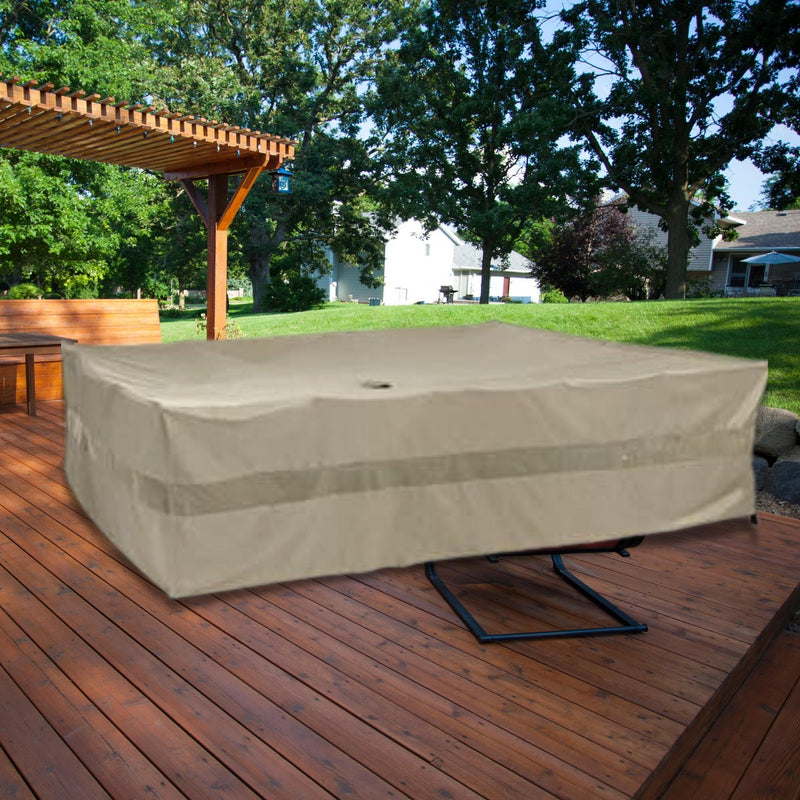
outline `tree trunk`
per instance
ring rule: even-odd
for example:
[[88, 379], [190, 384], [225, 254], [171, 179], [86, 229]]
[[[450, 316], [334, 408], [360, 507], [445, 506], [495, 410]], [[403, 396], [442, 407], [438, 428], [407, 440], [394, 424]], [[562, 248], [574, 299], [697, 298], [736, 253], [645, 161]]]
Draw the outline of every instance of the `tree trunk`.
[[249, 262], [248, 275], [251, 281], [253, 290], [253, 311], [256, 313], [266, 310], [264, 304], [269, 278], [271, 255], [271, 251], [260, 250], [250, 254]]
[[688, 203], [670, 213], [668, 218], [667, 267], [665, 295], [666, 299], [685, 299], [688, 258], [690, 246], [688, 211]]
[[270, 281], [270, 267], [272, 255], [276, 252], [286, 237], [288, 226], [286, 219], [280, 219], [277, 223], [274, 231], [271, 234], [266, 224], [252, 224], [250, 230], [250, 243], [248, 259], [249, 263], [248, 274], [253, 287], [253, 311], [256, 313], [268, 310], [266, 306], [266, 291]]
[[494, 241], [484, 238], [482, 242], [481, 273], [481, 281], [480, 304], [489, 304], [491, 276], [491, 265]]

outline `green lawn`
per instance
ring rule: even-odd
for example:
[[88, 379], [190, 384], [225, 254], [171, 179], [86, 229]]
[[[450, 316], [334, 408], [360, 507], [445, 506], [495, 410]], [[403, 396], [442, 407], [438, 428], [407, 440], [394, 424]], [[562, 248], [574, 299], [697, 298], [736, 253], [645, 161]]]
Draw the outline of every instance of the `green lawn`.
[[[251, 304], [232, 302], [230, 315], [247, 337], [269, 336], [344, 330], [477, 324], [489, 320], [560, 331], [583, 336], [650, 345], [702, 350], [741, 357], [767, 360], [769, 364], [769, 381], [764, 401], [765, 405], [786, 408], [800, 415], [800, 298], [753, 298], [696, 300], [679, 302], [500, 305], [438, 305], [379, 307], [342, 303], [330, 304], [321, 309], [297, 314], [252, 314]], [[162, 335], [165, 342], [197, 338], [194, 319], [162, 319]]]

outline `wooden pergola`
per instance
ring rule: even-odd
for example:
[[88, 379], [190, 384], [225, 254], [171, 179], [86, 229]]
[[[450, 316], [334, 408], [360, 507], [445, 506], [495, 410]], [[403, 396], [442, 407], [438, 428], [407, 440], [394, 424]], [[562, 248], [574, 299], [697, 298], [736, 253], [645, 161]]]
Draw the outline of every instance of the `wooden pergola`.
[[[32, 81], [21, 83], [15, 78], [0, 81], [0, 147], [40, 152], [160, 172], [166, 180], [181, 181], [206, 226], [208, 235], [207, 334], [209, 339], [224, 337], [227, 281], [227, 234], [232, 221], [261, 171], [276, 169], [286, 160], [294, 157], [294, 142], [288, 139], [194, 116], [171, 112], [99, 95]], [[194, 182], [208, 179], [207, 198], [203, 197]], [[235, 175], [243, 176], [229, 198], [229, 178]]]

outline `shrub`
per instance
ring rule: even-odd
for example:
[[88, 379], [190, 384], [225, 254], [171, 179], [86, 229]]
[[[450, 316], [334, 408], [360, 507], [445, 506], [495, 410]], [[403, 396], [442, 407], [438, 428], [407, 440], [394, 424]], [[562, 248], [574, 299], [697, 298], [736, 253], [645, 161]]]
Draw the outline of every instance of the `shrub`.
[[714, 294], [711, 290], [711, 276], [701, 278], [688, 278], [686, 284], [686, 290], [685, 295], [686, 299], [704, 299], [713, 297]]
[[22, 283], [14, 286], [9, 289], [7, 296], [10, 299], [36, 299], [42, 296], [42, 290], [38, 287], [29, 283]]
[[568, 303], [569, 301], [567, 297], [559, 290], [553, 287], [546, 287], [542, 289], [541, 298], [541, 303]]
[[98, 295], [97, 285], [94, 279], [84, 275], [74, 275], [63, 281], [64, 297], [70, 299], [96, 299]]
[[[245, 335], [237, 321], [229, 321], [217, 335], [216, 339], [234, 339], [243, 338]], [[201, 313], [195, 322], [195, 332], [200, 335], [207, 335], [207, 317], [205, 313]], [[159, 316], [164, 316], [164, 312]]]
[[316, 285], [316, 281], [311, 277], [302, 273], [292, 272], [276, 278], [267, 286], [265, 294], [267, 307], [270, 311], [282, 313], [306, 311], [323, 305], [327, 296], [324, 290]]

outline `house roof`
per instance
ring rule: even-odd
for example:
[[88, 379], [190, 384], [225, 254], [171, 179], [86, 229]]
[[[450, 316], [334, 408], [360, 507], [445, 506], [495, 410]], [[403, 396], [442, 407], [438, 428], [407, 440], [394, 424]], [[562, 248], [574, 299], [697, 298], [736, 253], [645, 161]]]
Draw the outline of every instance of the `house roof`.
[[744, 223], [737, 227], [738, 238], [730, 242], [718, 241], [714, 246], [714, 252], [767, 252], [772, 250], [783, 251], [800, 250], [800, 210], [789, 210], [785, 211], [736, 212], [736, 216]]
[[452, 228], [445, 224], [440, 224], [439, 228], [453, 243], [456, 247], [460, 247], [465, 245], [465, 243]]
[[[469, 243], [465, 243], [455, 248], [454, 253], [453, 266], [454, 270], [481, 271], [481, 249]], [[530, 261], [516, 251], [512, 251], [505, 263], [502, 259], [493, 259], [492, 264], [492, 269], [501, 272], [510, 272], [524, 274], [530, 274]]]
[[169, 179], [205, 177], [216, 174], [232, 174], [244, 172], [254, 167], [276, 167], [294, 155], [294, 143], [289, 139], [201, 118], [123, 101], [62, 87], [54, 90], [54, 85], [29, 81], [21, 85], [16, 78], [0, 81], [0, 146], [41, 152], [161, 172]]

